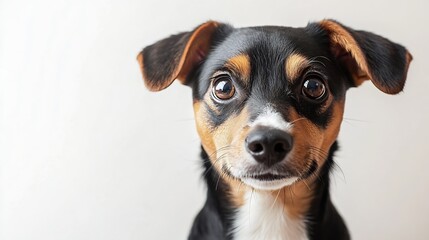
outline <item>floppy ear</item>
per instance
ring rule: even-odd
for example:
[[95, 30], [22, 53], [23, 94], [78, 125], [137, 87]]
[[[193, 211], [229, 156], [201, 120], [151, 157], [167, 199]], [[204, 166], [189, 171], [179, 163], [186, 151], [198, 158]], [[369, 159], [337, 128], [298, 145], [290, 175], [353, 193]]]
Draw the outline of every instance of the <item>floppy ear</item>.
[[409, 65], [412, 59], [411, 54], [402, 46], [392, 42], [387, 39], [369, 32], [361, 31], [357, 31], [344, 26], [337, 22], [332, 20], [325, 20], [318, 23], [322, 28], [328, 32], [331, 50], [334, 56], [348, 69], [354, 80], [355, 86], [359, 86], [364, 81], [370, 79], [377, 88], [382, 91], [389, 94], [396, 94], [403, 90]]
[[186, 32], [171, 36], [144, 48], [142, 52], [137, 57], [143, 76], [146, 87], [152, 91], [159, 91], [164, 89], [170, 85], [176, 78], [184, 85], [188, 75], [207, 55], [210, 49], [213, 35], [220, 23], [209, 21], [199, 26], [190, 32]]

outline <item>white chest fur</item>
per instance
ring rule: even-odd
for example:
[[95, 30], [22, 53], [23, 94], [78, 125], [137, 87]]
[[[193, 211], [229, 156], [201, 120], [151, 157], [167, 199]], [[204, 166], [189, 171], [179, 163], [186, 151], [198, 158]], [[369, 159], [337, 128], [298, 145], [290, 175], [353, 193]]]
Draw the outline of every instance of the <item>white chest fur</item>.
[[234, 224], [235, 229], [233, 233], [234, 240], [308, 240], [305, 227], [304, 220], [302, 219], [291, 218], [285, 211], [283, 205], [279, 201], [279, 199], [275, 200], [275, 196], [269, 193], [259, 192], [252, 192], [245, 193], [245, 203], [239, 210], [236, 218]]

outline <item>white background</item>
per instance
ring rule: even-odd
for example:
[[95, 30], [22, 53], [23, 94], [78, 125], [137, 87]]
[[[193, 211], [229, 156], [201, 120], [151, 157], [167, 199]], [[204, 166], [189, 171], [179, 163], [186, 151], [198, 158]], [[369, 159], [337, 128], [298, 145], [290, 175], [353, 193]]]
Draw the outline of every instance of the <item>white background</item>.
[[204, 202], [204, 185], [200, 179], [199, 142], [194, 126], [190, 89], [176, 84], [161, 93], [150, 93], [144, 87], [135, 57], [143, 47], [171, 34], [190, 29], [209, 19], [228, 22], [236, 26], [272, 25], [304, 26], [310, 21], [333, 18], [349, 26], [374, 32], [407, 46], [414, 57], [404, 93], [391, 97], [380, 92], [370, 83], [349, 91], [340, 140], [341, 150], [335, 159], [342, 169], [334, 172], [332, 197], [346, 221], [354, 239], [429, 239], [429, 142], [429, 81], [428, 0], [378, 1], [371, 0], [351, 1], [347, 0], [259, 1], [143, 1], [84, 0], [26, 1], [0, 0], [0, 239], [80, 240], [141, 239], [185, 239], [193, 218]]

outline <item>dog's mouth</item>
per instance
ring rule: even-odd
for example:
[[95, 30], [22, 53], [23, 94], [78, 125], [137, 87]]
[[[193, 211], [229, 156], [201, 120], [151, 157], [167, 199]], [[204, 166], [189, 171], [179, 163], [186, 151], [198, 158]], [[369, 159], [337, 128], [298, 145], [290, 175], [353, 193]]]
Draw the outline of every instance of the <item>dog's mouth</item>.
[[295, 174], [291, 172], [281, 172], [273, 170], [267, 170], [259, 172], [248, 173], [241, 175], [234, 175], [226, 166], [223, 170], [229, 175], [238, 179], [245, 184], [253, 188], [261, 190], [277, 190], [287, 186], [289, 186], [301, 180], [305, 179], [309, 177], [317, 171], [318, 167], [317, 161], [313, 160], [308, 166], [301, 174], [297, 173]]
[[246, 175], [242, 178], [250, 178], [261, 181], [272, 181], [285, 179], [291, 176], [276, 174], [270, 173], [266, 173], [264, 174], [256, 174]]
[[269, 173], [270, 174], [255, 175], [251, 175], [243, 177], [240, 178], [241, 181], [247, 185], [255, 189], [264, 190], [277, 190], [283, 188], [283, 187], [291, 185], [296, 182], [299, 178], [290, 176], [273, 174]]

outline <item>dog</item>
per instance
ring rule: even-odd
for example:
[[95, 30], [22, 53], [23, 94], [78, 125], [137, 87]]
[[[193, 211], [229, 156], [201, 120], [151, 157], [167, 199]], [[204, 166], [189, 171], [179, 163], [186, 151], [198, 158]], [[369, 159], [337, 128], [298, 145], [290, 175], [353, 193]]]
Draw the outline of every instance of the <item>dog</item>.
[[197, 131], [201, 139], [201, 157], [204, 170], [203, 176], [207, 184], [207, 198], [204, 206], [195, 219], [188, 239], [232, 239], [236, 240], [269, 239], [294, 239], [298, 240], [317, 239], [350, 239], [346, 224], [330, 200], [329, 185], [329, 174], [334, 163], [333, 156], [338, 147], [336, 142], [343, 116], [346, 90], [358, 86], [369, 79], [378, 89], [387, 94], [397, 94], [403, 90], [412, 56], [404, 47], [378, 35], [349, 28], [334, 20], [322, 20], [300, 28], [273, 26], [235, 28], [227, 24], [211, 21], [205, 23], [188, 32], [173, 35], [144, 48], [137, 57], [146, 87], [153, 92], [165, 89], [176, 79], [192, 88], [193, 104]]

